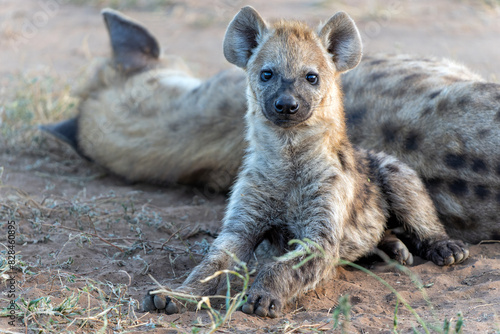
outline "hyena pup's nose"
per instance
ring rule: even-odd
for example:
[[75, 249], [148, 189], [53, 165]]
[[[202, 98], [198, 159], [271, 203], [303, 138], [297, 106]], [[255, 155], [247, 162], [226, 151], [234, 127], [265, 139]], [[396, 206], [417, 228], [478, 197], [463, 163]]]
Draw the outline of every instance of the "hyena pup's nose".
[[280, 96], [274, 103], [274, 107], [276, 111], [276, 112], [286, 114], [295, 114], [299, 109], [299, 105], [298, 103], [293, 96], [287, 95], [283, 95], [285, 96]]

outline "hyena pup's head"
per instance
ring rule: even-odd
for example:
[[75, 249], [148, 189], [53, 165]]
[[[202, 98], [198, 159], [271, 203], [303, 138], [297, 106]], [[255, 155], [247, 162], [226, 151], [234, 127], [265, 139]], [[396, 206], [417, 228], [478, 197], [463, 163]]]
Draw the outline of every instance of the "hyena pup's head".
[[224, 55], [228, 61], [246, 70], [248, 78], [249, 113], [267, 120], [280, 128], [292, 128], [300, 124], [305, 125], [320, 121], [326, 117], [331, 118], [341, 101], [341, 95], [337, 75], [353, 68], [361, 61], [362, 47], [359, 33], [353, 21], [346, 13], [340, 12], [331, 17], [325, 24], [315, 31], [303, 23], [295, 21], [279, 21], [268, 25], [252, 7], [244, 7], [235, 17], [229, 25], [224, 40]]

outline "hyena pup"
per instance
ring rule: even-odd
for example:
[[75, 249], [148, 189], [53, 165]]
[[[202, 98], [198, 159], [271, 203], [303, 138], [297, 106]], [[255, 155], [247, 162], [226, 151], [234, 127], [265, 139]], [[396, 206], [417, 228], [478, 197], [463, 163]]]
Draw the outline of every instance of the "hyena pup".
[[[281, 257], [261, 267], [248, 293], [248, 298], [241, 310], [246, 313], [276, 318], [288, 300], [313, 287], [334, 269], [335, 260], [340, 258], [353, 261], [374, 251], [390, 221], [408, 232], [419, 255], [440, 265], [462, 262], [469, 254], [462, 242], [449, 239], [437, 217], [432, 202], [414, 171], [392, 156], [355, 149], [347, 138], [342, 102], [342, 95], [338, 80], [340, 74], [355, 67], [361, 59], [362, 48], [358, 30], [348, 14], [338, 12], [316, 32], [301, 22], [283, 20], [268, 25], [252, 7], [245, 7], [237, 14], [228, 27], [224, 41], [224, 53], [226, 60], [246, 70], [248, 107], [246, 118], [248, 146], [241, 171], [232, 190], [221, 232], [212, 245], [209, 253], [183, 283], [179, 290], [200, 295], [211, 295], [226, 284], [223, 277], [203, 283], [199, 282], [216, 271], [231, 268], [234, 264], [229, 252], [244, 261], [250, 260], [252, 253], [263, 240], [267, 240], [283, 254], [303, 254], [297, 257], [289, 256]], [[147, 294], [143, 303], [144, 309], [175, 312], [179, 309], [168, 296]], [[303, 245], [288, 246], [291, 239], [308, 240], [322, 248], [328, 256], [319, 256], [294, 269], [306, 256]]]

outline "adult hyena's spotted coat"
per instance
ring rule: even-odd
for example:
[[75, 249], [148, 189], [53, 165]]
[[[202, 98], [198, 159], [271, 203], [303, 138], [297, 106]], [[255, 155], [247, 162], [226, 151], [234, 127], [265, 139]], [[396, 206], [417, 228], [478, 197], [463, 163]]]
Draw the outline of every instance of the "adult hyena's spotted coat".
[[445, 225], [449, 234], [473, 242], [483, 239], [500, 239], [500, 219], [498, 214], [500, 207], [500, 85], [486, 82], [466, 68], [449, 61], [398, 55], [367, 56], [356, 70], [342, 77], [349, 134], [352, 141], [361, 147], [384, 151], [394, 155], [414, 168], [423, 180], [434, 202], [441, 220]]

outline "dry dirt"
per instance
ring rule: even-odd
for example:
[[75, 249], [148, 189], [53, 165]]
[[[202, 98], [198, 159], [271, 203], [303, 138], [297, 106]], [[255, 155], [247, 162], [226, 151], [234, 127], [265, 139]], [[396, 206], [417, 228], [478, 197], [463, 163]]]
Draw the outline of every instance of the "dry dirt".
[[[73, 293], [81, 293], [81, 302], [89, 306], [79, 315], [51, 316], [33, 309], [40, 301], [29, 304], [32, 314], [25, 307], [25, 316], [10, 326], [6, 317], [0, 318], [0, 332], [38, 332], [36, 328], [53, 328], [53, 332], [117, 332], [126, 331], [164, 333], [208, 331], [210, 319], [205, 311], [173, 315], [141, 314], [130, 301], [141, 299], [144, 292], [156, 286], [148, 273], [161, 283], [173, 286], [180, 283], [201, 258], [218, 230], [223, 213], [226, 197], [222, 194], [211, 194], [201, 189], [179, 186], [162, 187], [143, 184], [130, 185], [78, 157], [63, 145], [31, 129], [32, 143], [0, 147], [0, 165], [3, 169], [0, 190], [0, 215], [2, 258], [6, 255], [8, 220], [14, 220], [17, 226], [15, 251], [20, 263], [15, 273], [17, 302], [33, 301], [50, 295], [52, 308]], [[144, 23], [160, 39], [164, 53], [182, 54], [199, 76], [206, 77], [228, 67], [222, 55], [221, 44], [226, 25], [241, 6], [251, 3], [265, 18], [294, 17], [314, 23], [326, 19], [337, 10], [346, 10], [357, 21], [363, 35], [367, 51], [404, 52], [448, 57], [464, 63], [491, 81], [500, 81], [500, 8], [488, 5], [497, 1], [456, 1], [452, 0], [394, 1], [262, 1], [220, 0], [190, 1], [161, 1], [160, 5], [143, 6], [128, 0], [125, 13]], [[92, 57], [109, 55], [108, 39], [100, 14], [101, 5], [116, 1], [92, 1], [90, 5], [78, 0], [0, 0], [0, 120], [5, 106], [12, 103], [12, 80], [22, 74], [44, 72], [60, 80], [77, 81], [80, 71]], [[410, 269], [422, 281], [427, 300], [408, 276], [400, 271], [380, 264], [368, 266], [400, 293], [433, 333], [442, 329], [446, 319], [450, 320], [452, 330], [463, 321], [463, 333], [500, 333], [500, 243], [486, 243], [471, 246], [471, 258], [461, 265], [443, 268], [418, 259]], [[347, 267], [338, 269], [338, 275], [296, 301], [282, 318], [267, 320], [237, 312], [220, 332], [233, 333], [300, 332], [333, 331], [332, 315], [340, 297], [347, 295], [351, 305], [350, 325], [341, 317], [346, 333], [393, 333], [397, 298], [388, 288], [365, 272]], [[397, 331], [402, 333], [425, 332], [414, 315], [400, 304], [397, 310]], [[93, 308], [103, 307], [97, 296], [99, 291], [105, 291], [108, 305], [122, 301], [124, 306], [108, 310], [108, 316], [97, 316]], [[9, 306], [8, 285], [2, 275], [1, 308]], [[128, 314], [124, 323], [115, 322], [127, 309]], [[81, 320], [92, 310], [95, 319]], [[85, 289], [92, 285], [100, 287], [87, 294]]]

